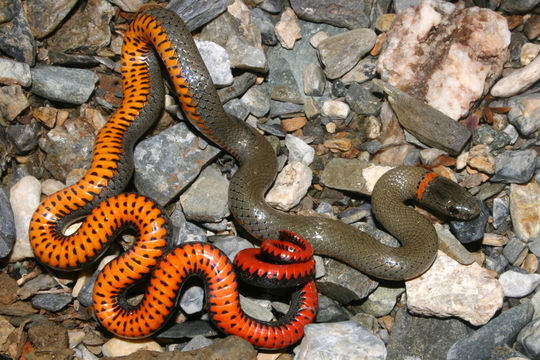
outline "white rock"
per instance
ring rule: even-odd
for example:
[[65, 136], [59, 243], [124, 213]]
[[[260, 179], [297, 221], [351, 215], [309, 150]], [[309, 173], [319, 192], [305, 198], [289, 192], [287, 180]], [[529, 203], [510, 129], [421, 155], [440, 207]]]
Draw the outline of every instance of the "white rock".
[[216, 86], [226, 86], [231, 85], [233, 81], [233, 77], [231, 69], [231, 64], [228, 52], [221, 46], [211, 41], [200, 41], [196, 40], [195, 42], [213, 81]]
[[265, 198], [268, 203], [277, 208], [286, 211], [297, 205], [306, 194], [311, 184], [312, 178], [312, 171], [308, 166], [299, 161], [286, 165], [278, 175], [275, 182], [274, 186], [270, 189]]
[[406, 282], [407, 306], [411, 313], [428, 316], [447, 317], [455, 316], [465, 320], [476, 326], [486, 324], [502, 305], [503, 301], [503, 293], [501, 285], [497, 280], [493, 278], [487, 270], [481, 267], [476, 263], [466, 266], [460, 264], [443, 253], [439, 251], [433, 266], [422, 276]]
[[11, 60], [10, 59], [0, 58], [0, 72], [2, 79], [2, 83], [10, 85], [19, 84], [24, 87], [30, 86], [32, 81], [30, 67], [28, 64]]
[[323, 103], [321, 110], [322, 115], [327, 117], [331, 119], [345, 119], [349, 116], [350, 110], [349, 105], [341, 101], [337, 100], [328, 100]]
[[491, 89], [491, 94], [496, 97], [509, 97], [518, 94], [522, 92], [540, 79], [540, 56], [537, 56], [534, 60], [524, 67], [517, 70], [499, 80]]
[[119, 356], [124, 356], [129, 355], [139, 350], [148, 350], [152, 351], [163, 352], [163, 350], [160, 345], [156, 342], [152, 340], [145, 339], [141, 340], [132, 340], [113, 338], [106, 342], [102, 347], [102, 352], [104, 356], [114, 357]]
[[373, 334], [354, 321], [345, 321], [341, 322], [314, 324], [309, 324], [304, 327], [305, 335], [299, 346], [294, 349], [295, 355], [294, 360], [319, 360], [336, 359], [351, 360], [355, 359], [378, 360], [382, 360], [386, 359], [387, 352], [384, 343]]
[[524, 43], [521, 49], [520, 60], [520, 61], [522, 65], [528, 65], [531, 61], [535, 59], [540, 52], [540, 45], [532, 43]]
[[287, 134], [285, 138], [285, 144], [289, 151], [289, 163], [299, 161], [309, 166], [313, 162], [315, 154], [315, 149], [310, 146], [303, 140], [293, 135]]
[[41, 188], [41, 183], [34, 176], [25, 176], [18, 181], [10, 190], [10, 201], [13, 212], [16, 231], [16, 241], [12, 250], [9, 261], [14, 262], [22, 260], [34, 256], [29, 240], [29, 225], [32, 217], [40, 202]]
[[365, 186], [367, 190], [366, 194], [371, 194], [376, 183], [382, 175], [393, 168], [392, 166], [375, 165], [371, 164], [362, 170], [363, 178], [365, 181]]
[[540, 274], [524, 274], [509, 270], [500, 275], [499, 280], [502, 286], [505, 296], [510, 297], [519, 298], [524, 297], [528, 295], [534, 291], [536, 287], [540, 284]]
[[44, 195], [49, 196], [58, 191], [61, 190], [66, 187], [66, 185], [60, 181], [53, 179], [47, 179], [43, 181], [41, 186], [41, 190]]
[[85, 335], [86, 335], [84, 330], [80, 329], [71, 329], [67, 331], [68, 334], [68, 338], [69, 348], [73, 349], [74, 348], [78, 346], [84, 339]]

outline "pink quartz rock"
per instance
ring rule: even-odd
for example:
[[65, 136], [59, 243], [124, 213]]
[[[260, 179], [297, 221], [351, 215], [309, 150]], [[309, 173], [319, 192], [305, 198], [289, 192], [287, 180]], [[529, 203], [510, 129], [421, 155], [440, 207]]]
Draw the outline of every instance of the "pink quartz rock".
[[386, 41], [378, 61], [377, 69], [383, 79], [403, 91], [423, 101], [452, 118], [456, 120], [467, 114], [472, 104], [482, 96], [499, 76], [506, 58], [511, 35], [505, 18], [491, 10], [477, 7], [464, 8], [463, 3], [454, 4], [439, 0], [424, 0], [417, 9], [410, 8], [401, 13], [388, 33]]

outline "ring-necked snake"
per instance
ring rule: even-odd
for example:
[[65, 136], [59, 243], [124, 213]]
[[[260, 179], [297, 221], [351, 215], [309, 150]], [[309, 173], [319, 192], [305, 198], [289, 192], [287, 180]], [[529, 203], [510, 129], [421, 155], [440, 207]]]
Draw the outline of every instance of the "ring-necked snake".
[[[309, 241], [316, 253], [336, 258], [366, 273], [379, 278], [402, 280], [414, 277], [424, 272], [435, 259], [438, 239], [430, 222], [403, 203], [411, 199], [440, 212], [464, 219], [473, 218], [480, 209], [471, 195], [456, 184], [424, 169], [413, 167], [400, 167], [386, 173], [375, 186], [372, 197], [372, 206], [378, 221], [400, 240], [403, 246], [396, 248], [386, 246], [353, 227], [329, 218], [295, 216], [275, 210], [264, 201], [264, 195], [274, 179], [277, 169], [275, 153], [264, 137], [243, 122], [225, 113], [207, 70], [186, 27], [175, 13], [157, 6], [147, 6], [139, 11], [126, 32], [121, 56], [124, 97], [122, 105], [100, 131], [96, 140], [91, 168], [79, 182], [45, 199], [38, 208], [30, 225], [30, 240], [36, 256], [44, 263], [57, 269], [77, 269], [101, 255], [113, 237], [125, 227], [131, 227], [147, 238], [119, 257], [127, 266], [122, 269], [112, 263], [101, 273], [95, 289], [95, 308], [101, 323], [116, 333], [129, 330], [136, 336], [148, 335], [147, 331], [160, 326], [162, 319], [153, 319], [152, 324], [133, 326], [135, 310], [120, 300], [116, 302], [125, 313], [124, 322], [100, 318], [99, 311], [111, 311], [113, 295], [129, 282], [140, 278], [156, 265], [166, 244], [168, 224], [159, 207], [146, 198], [133, 195], [118, 195], [127, 185], [133, 170], [132, 151], [135, 142], [159, 116], [163, 106], [164, 90], [158, 58], [164, 63], [185, 114], [189, 120], [201, 133], [234, 156], [241, 165], [231, 181], [229, 191], [230, 209], [239, 223], [258, 239], [276, 239], [283, 228]], [[207, 244], [193, 244], [172, 250], [151, 275], [151, 284], [142, 303], [135, 308], [153, 307], [171, 296], [170, 290], [158, 289], [157, 283], [173, 283], [168, 278], [172, 271], [189, 272], [178, 268], [175, 262], [192, 254], [198, 260], [190, 259], [197, 270], [214, 268], [213, 259], [225, 261], [219, 252]], [[282, 347], [275, 327], [253, 322], [253, 337], [271, 339], [273, 347]], [[213, 314], [214, 322], [226, 317], [233, 322], [225, 331], [238, 326], [239, 313], [233, 311], [225, 314]], [[62, 231], [70, 222], [86, 217], [77, 233], [66, 237]], [[309, 316], [299, 310], [292, 320]], [[304, 302], [308, 290], [316, 293], [314, 287], [301, 293]], [[119, 282], [119, 288], [111, 287], [112, 281]], [[215, 295], [209, 285], [209, 298]]]

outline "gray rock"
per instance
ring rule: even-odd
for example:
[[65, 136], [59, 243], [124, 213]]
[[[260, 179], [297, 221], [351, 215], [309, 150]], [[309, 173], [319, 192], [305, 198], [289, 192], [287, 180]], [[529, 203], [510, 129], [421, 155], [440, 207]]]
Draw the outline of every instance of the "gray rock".
[[397, 14], [398, 14], [410, 7], [418, 7], [422, 0], [394, 0], [394, 8]]
[[514, 151], [510, 150], [504, 152], [496, 156], [495, 161], [495, 173], [490, 180], [494, 182], [515, 183], [522, 184], [530, 181], [536, 169], [537, 152], [533, 149], [529, 149], [527, 150], [518, 150]]
[[214, 166], [209, 166], [203, 170], [199, 176], [195, 181], [180, 197], [180, 202], [184, 211], [185, 216], [189, 220], [200, 222], [218, 222], [229, 215], [228, 200], [228, 189], [229, 183], [227, 179], [223, 176], [218, 168]]
[[3, 58], [0, 58], [0, 72], [2, 75], [2, 83], [10, 83], [19, 84], [24, 87], [30, 86], [32, 80], [31, 76], [30, 67], [28, 64], [7, 59]]
[[334, 322], [350, 320], [351, 316], [348, 310], [339, 304], [335, 301], [323, 295], [319, 294], [318, 299], [319, 299], [318, 306], [317, 314], [314, 322], [323, 323]]
[[48, 274], [41, 274], [35, 278], [30, 280], [17, 290], [17, 295], [20, 299], [24, 300], [32, 296], [37, 292], [41, 290], [48, 290], [55, 287], [57, 284], [53, 277]]
[[[270, 117], [281, 117], [290, 115], [299, 114], [303, 113], [304, 108], [303, 105], [296, 104], [287, 102], [276, 101], [272, 100], [270, 104]], [[283, 138], [285, 135], [283, 132]]]
[[262, 117], [268, 113], [270, 109], [270, 95], [269, 97], [267, 86], [264, 85], [252, 86], [242, 97], [241, 100], [249, 109], [249, 112], [256, 117]]
[[220, 249], [226, 254], [229, 259], [234, 260], [238, 252], [242, 250], [255, 247], [252, 243], [245, 239], [237, 236], [215, 236], [210, 239], [213, 245]]
[[343, 304], [348, 304], [351, 302], [360, 300], [365, 298], [379, 285], [376, 281], [370, 278], [359, 271], [338, 261], [325, 257], [324, 261], [326, 272], [325, 276], [316, 280], [317, 288], [320, 293]]
[[196, 336], [203, 336], [207, 337], [219, 335], [215, 328], [210, 322], [202, 320], [191, 320], [193, 321], [188, 321], [178, 324], [174, 324], [169, 328], [164, 331], [159, 333], [155, 338], [162, 339], [173, 339], [188, 338], [192, 338]]
[[276, 14], [276, 13], [280, 13], [282, 11], [281, 0], [265, 0], [260, 4], [260, 8], [268, 12]]
[[178, 203], [170, 217], [171, 222], [173, 225], [173, 234], [170, 240], [170, 248], [173, 248], [187, 242], [197, 241], [200, 242], [206, 242], [207, 240], [206, 232], [202, 229], [196, 225], [187, 221], [182, 211], [180, 203], [179, 205]]
[[512, 360], [510, 359], [519, 360], [527, 360], [526, 356], [507, 345], [505, 343], [504, 345], [495, 347], [489, 358], [489, 360]]
[[77, 296], [77, 300], [79, 301], [81, 305], [86, 306], [92, 306], [93, 304], [93, 291], [95, 284], [95, 283], [100, 272], [100, 270], [96, 270], [93, 274], [91, 278], [86, 282], [79, 292]]
[[498, 316], [479, 329], [457, 341], [451, 347], [447, 354], [446, 360], [471, 360], [488, 359], [496, 347], [505, 344], [511, 345], [516, 338], [519, 332], [525, 325], [531, 321], [534, 310], [533, 306], [529, 303], [525, 303], [512, 308], [502, 313]]
[[537, 318], [522, 329], [518, 335], [517, 342], [517, 350], [528, 356], [532, 359], [540, 359], [540, 318]]
[[247, 72], [245, 72], [239, 76], [235, 77], [231, 86], [224, 88], [218, 90], [218, 95], [222, 103], [225, 103], [234, 98], [239, 97], [243, 94], [256, 82], [257, 76], [254, 74]]
[[190, 31], [196, 30], [212, 20], [225, 11], [227, 7], [227, 2], [224, 0], [172, 0], [165, 6], [178, 14], [186, 24], [186, 25]]
[[510, 222], [509, 200], [508, 196], [504, 196], [500, 196], [493, 199], [493, 206], [492, 215], [493, 219], [492, 224], [495, 229], [499, 229], [500, 228], [505, 229]]
[[323, 71], [318, 64], [313, 63], [309, 63], [304, 67], [303, 74], [304, 91], [305, 95], [310, 96], [323, 96], [326, 84], [326, 79]]
[[387, 352], [383, 342], [355, 321], [347, 321], [323, 324], [309, 324], [304, 327], [305, 335], [300, 344], [295, 350], [296, 355], [294, 359], [299, 360], [346, 359], [355, 359], [353, 358], [376, 360], [382, 360], [386, 359]]
[[500, 253], [495, 253], [491, 255], [486, 255], [484, 266], [485, 268], [489, 270], [493, 270], [500, 274], [505, 270], [509, 263], [507, 259]]
[[15, 228], [13, 216], [13, 212], [10, 204], [8, 195], [5, 191], [3, 186], [0, 184], [0, 258], [4, 258], [10, 253], [14, 243], [15, 237]]
[[47, 99], [55, 101], [73, 104], [82, 104], [86, 102], [94, 90], [95, 85], [98, 80], [98, 76], [92, 71], [84, 69], [78, 69], [44, 65], [38, 65], [31, 70], [32, 76], [32, 85], [31, 89], [32, 93]]
[[28, 21], [32, 30], [33, 35], [38, 39], [42, 39], [53, 32], [65, 18], [73, 8], [77, 2], [77, 0], [30, 0], [26, 2], [26, 4]]
[[369, 26], [369, 20], [365, 12], [364, 2], [351, 0], [342, 0], [338, 1], [334, 0], [291, 0], [290, 2], [293, 9], [299, 18], [314, 22], [322, 22], [341, 27], [345, 27], [350, 29], [359, 28], [364, 28]]
[[289, 102], [298, 104], [302, 104], [303, 100], [298, 83], [291, 66], [292, 65], [286, 58], [277, 58], [270, 62], [269, 63], [269, 72], [268, 81], [272, 97], [272, 99], [282, 102]]
[[499, 278], [499, 281], [502, 287], [505, 296], [513, 298], [521, 298], [526, 296], [532, 293], [540, 283], [540, 274], [529, 274], [524, 270], [520, 268], [514, 268], [519, 271], [509, 270], [501, 274]]
[[224, 108], [227, 113], [241, 120], [246, 120], [246, 119], [250, 113], [250, 109], [248, 105], [244, 102], [239, 99], [235, 98], [231, 100], [224, 104]]
[[377, 73], [376, 68], [377, 63], [376, 58], [370, 56], [363, 59], [358, 62], [353, 68], [353, 69], [346, 73], [342, 78], [343, 83], [347, 85], [354, 83], [362, 83], [366, 81], [370, 80], [376, 77]]
[[74, 120], [67, 119], [64, 123], [62, 128], [58, 126], [49, 131], [45, 137], [41, 137], [39, 144], [40, 148], [48, 154], [43, 165], [57, 179], [64, 180], [67, 174], [74, 169], [81, 168], [89, 168], [91, 163], [92, 153], [95, 137], [93, 128], [89, 123], [78, 118]]
[[503, 250], [502, 254], [503, 254], [510, 264], [516, 265], [520, 265], [519, 264], [515, 264], [517, 260], [525, 249], [526, 248], [526, 244], [518, 238], [517, 237], [513, 237], [506, 245]]
[[506, 12], [513, 14], [519, 14], [528, 12], [534, 9], [540, 2], [539, 0], [502, 0], [501, 2], [500, 9]]
[[532, 104], [536, 104], [540, 98], [540, 94], [534, 92], [508, 98], [503, 101], [494, 102], [491, 106], [502, 106], [511, 108], [507, 115], [510, 123], [516, 127], [519, 133], [526, 137], [530, 136], [540, 129], [540, 111]]
[[189, 351], [201, 349], [210, 345], [214, 342], [213, 341], [204, 337], [205, 336], [198, 335], [194, 337], [185, 345], [185, 347], [181, 350], [184, 351]]
[[380, 317], [389, 314], [394, 308], [396, 304], [398, 296], [405, 292], [405, 289], [400, 287], [392, 288], [380, 286], [368, 296], [367, 300], [360, 305], [359, 309], [364, 312], [372, 315], [376, 317]]
[[483, 237], [485, 230], [486, 225], [488, 221], [490, 215], [489, 210], [486, 206], [482, 201], [478, 201], [481, 210], [479, 215], [474, 219], [467, 221], [453, 220], [449, 220], [449, 224], [451, 231], [461, 243], [471, 243], [479, 240]]
[[26, 16], [26, 13], [20, 0], [13, 0], [9, 6], [10, 12], [13, 15], [9, 22], [4, 23], [0, 29], [0, 49], [2, 52], [20, 62], [23, 62], [33, 67], [35, 63], [36, 46], [34, 38], [32, 34], [31, 29]]
[[540, 238], [536, 238], [529, 242], [528, 245], [529, 250], [538, 257], [540, 257]]
[[166, 204], [196, 178], [203, 166], [218, 154], [219, 150], [193, 134], [184, 123], [178, 123], [155, 136], [144, 140], [137, 145], [134, 152], [135, 174], [135, 185], [141, 193], [150, 197], [162, 205]]
[[321, 201], [315, 210], [317, 213], [330, 216], [331, 217], [335, 216], [334, 215], [334, 210], [331, 204], [325, 201]]
[[44, 309], [51, 312], [55, 312], [59, 311], [69, 304], [72, 300], [72, 296], [65, 294], [38, 294], [32, 298], [32, 306], [39, 309]]
[[373, 95], [370, 84], [368, 83], [358, 84], [360, 83], [352, 83], [349, 87], [347, 91], [345, 96], [345, 100], [352, 110], [359, 115], [363, 115], [367, 116], [372, 115], [379, 115], [382, 105], [381, 99]]
[[225, 44], [225, 47], [229, 53], [231, 60], [231, 68], [244, 69], [265, 73], [268, 69], [268, 64], [266, 56], [263, 50], [255, 47], [242, 38], [235, 36], [231, 36]]
[[261, 32], [261, 38], [263, 44], [271, 46], [276, 45], [278, 41], [274, 29], [274, 24], [271, 15], [264, 11], [260, 8], [256, 8], [251, 10], [251, 14], [256, 21], [255, 24]]
[[183, 293], [180, 300], [180, 306], [185, 313], [189, 315], [190, 314], [194, 314], [200, 312], [205, 304], [205, 294], [204, 289], [200, 286], [195, 285], [183, 290]]
[[406, 307], [402, 307], [397, 311], [389, 342], [387, 347], [388, 353], [388, 359], [401, 360], [417, 359], [446, 360], [446, 353], [453, 343], [464, 337], [468, 334], [468, 328], [464, 323], [456, 319], [441, 319], [413, 316], [408, 313]]
[[229, 57], [227, 51], [219, 45], [210, 41], [196, 41], [196, 45], [207, 68], [208, 69], [213, 82], [217, 87], [230, 86], [233, 82], [233, 77]]
[[7, 133], [8, 137], [15, 146], [19, 154], [25, 154], [37, 147], [38, 143], [41, 133], [41, 126], [36, 120], [32, 119], [32, 121], [27, 125], [16, 123], [8, 126]]
[[317, 48], [321, 61], [325, 68], [325, 74], [330, 79], [335, 79], [340, 77], [354, 67], [362, 57], [370, 51], [375, 43], [377, 36], [373, 30], [360, 28], [336, 35], [330, 37], [320, 42]]
[[423, 143], [429, 146], [441, 149], [452, 155], [458, 155], [470, 138], [471, 132], [465, 127], [432, 107], [417, 100], [411, 96], [384, 82], [373, 78], [376, 85], [381, 87], [387, 93], [389, 101], [401, 125]]
[[492, 127], [488, 125], [482, 124], [473, 131], [472, 136], [473, 144], [481, 144], [488, 145], [492, 150], [496, 150], [502, 148], [510, 143], [511, 139], [506, 133], [496, 130]]
[[310, 146], [305, 142], [301, 139], [293, 135], [287, 134], [285, 138], [285, 145], [289, 151], [289, 163], [299, 161], [309, 166], [313, 161], [315, 154], [315, 149]]

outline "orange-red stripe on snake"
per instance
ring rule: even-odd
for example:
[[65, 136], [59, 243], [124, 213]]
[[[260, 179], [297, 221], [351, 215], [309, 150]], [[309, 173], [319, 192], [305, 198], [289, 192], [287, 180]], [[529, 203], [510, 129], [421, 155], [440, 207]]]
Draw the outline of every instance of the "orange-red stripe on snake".
[[[126, 33], [121, 57], [124, 98], [121, 106], [100, 131], [96, 139], [91, 167], [79, 182], [48, 197], [40, 204], [31, 221], [29, 235], [30, 241], [37, 258], [46, 265], [61, 270], [79, 269], [101, 256], [116, 236], [128, 227], [137, 233], [138, 239], [129, 249], [107, 265], [99, 275], [94, 290], [94, 308], [97, 319], [107, 330], [120, 337], [146, 337], [160, 329], [172, 314], [183, 282], [188, 276], [199, 276], [205, 280], [209, 312], [213, 321], [224, 332], [241, 336], [257, 346], [265, 348], [282, 348], [297, 342], [303, 335], [303, 327], [314, 319], [317, 306], [317, 293], [313, 281], [309, 281], [294, 293], [289, 313], [276, 322], [262, 322], [247, 316], [239, 306], [236, 275], [231, 262], [222, 252], [210, 244], [200, 243], [185, 244], [165, 254], [170, 231], [167, 215], [151, 199], [133, 194], [120, 194], [132, 175], [132, 152], [134, 141], [155, 122], [163, 106], [164, 90], [155, 49], [167, 69], [186, 115], [209, 137], [213, 131], [207, 128], [198, 110], [204, 103], [190, 91], [194, 75], [190, 70], [190, 49], [179, 49], [170, 42], [169, 35], [162, 22], [164, 17], [186, 37], [190, 34], [174, 14], [159, 7], [148, 6], [139, 12], [130, 25]], [[128, 288], [148, 274], [152, 274], [142, 302], [131, 307], [124, 298]], [[83, 217], [82, 225], [74, 234], [67, 236], [62, 233], [67, 224]], [[286, 271], [279, 274], [278, 279], [291, 277], [291, 272]]]

